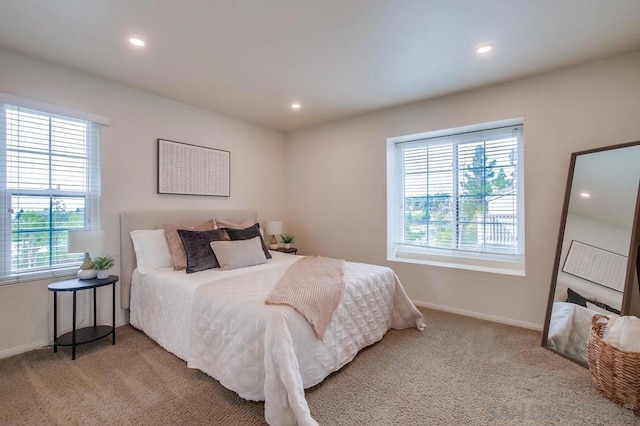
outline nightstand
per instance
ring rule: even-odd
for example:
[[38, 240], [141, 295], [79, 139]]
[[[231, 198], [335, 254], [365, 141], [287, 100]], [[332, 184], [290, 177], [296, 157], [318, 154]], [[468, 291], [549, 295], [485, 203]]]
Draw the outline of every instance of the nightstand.
[[[48, 290], [54, 293], [53, 317], [54, 335], [54, 341], [53, 348], [56, 353], [58, 346], [72, 346], [72, 360], [75, 360], [76, 346], [80, 344], [92, 342], [112, 334], [112, 344], [115, 345], [115, 310], [116, 288], [115, 283], [119, 280], [119, 276], [111, 275], [104, 279], [92, 279], [82, 280], [77, 278], [63, 281], [55, 282], [48, 285]], [[69, 292], [73, 292], [72, 331], [57, 337], [57, 296], [58, 292]], [[77, 291], [86, 290], [93, 289], [93, 326], [86, 327], [76, 330], [76, 295]], [[97, 312], [96, 293], [97, 287], [112, 285], [112, 325], [96, 325]]]
[[277, 251], [289, 254], [297, 254], [297, 251], [298, 249], [294, 247], [289, 248], [285, 248], [281, 247], [276, 250]]

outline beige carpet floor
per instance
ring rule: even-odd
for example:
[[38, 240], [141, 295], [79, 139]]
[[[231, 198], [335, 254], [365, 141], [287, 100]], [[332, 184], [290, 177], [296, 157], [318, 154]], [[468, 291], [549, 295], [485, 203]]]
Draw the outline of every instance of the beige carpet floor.
[[[640, 425], [640, 419], [603, 397], [593, 384], [587, 370], [539, 347], [540, 333], [430, 310], [423, 310], [428, 328], [422, 332], [415, 330], [390, 331], [380, 342], [362, 351], [355, 360], [314, 388], [307, 390], [307, 397], [313, 417], [322, 425]], [[57, 425], [264, 425], [263, 403], [245, 401], [203, 373], [187, 368], [184, 362], [161, 348], [142, 333], [129, 326], [117, 328], [117, 342], [115, 346], [107, 339], [78, 347], [76, 361], [70, 361], [70, 348], [63, 348], [54, 354], [51, 348], [31, 352], [0, 360], [0, 425], [52, 424]]]

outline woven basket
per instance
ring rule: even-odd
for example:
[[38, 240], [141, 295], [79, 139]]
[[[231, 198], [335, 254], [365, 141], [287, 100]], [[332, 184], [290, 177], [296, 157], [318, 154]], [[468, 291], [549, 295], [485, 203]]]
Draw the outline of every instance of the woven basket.
[[640, 352], [633, 352], [620, 349], [605, 342], [602, 337], [608, 321], [608, 317], [601, 314], [595, 314], [592, 320], [592, 326], [587, 345], [588, 362], [591, 375], [598, 389], [607, 397], [624, 408], [633, 411], [636, 415], [640, 415]]

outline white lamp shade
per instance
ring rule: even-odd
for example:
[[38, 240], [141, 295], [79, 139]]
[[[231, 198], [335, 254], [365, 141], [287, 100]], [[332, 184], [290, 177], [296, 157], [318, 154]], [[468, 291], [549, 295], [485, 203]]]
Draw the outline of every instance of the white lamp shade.
[[104, 244], [104, 235], [103, 231], [75, 230], [70, 230], [68, 233], [68, 242], [67, 249], [68, 253], [80, 253], [97, 252], [102, 251]]
[[266, 224], [266, 228], [265, 230], [266, 234], [274, 235], [278, 235], [283, 233], [283, 225], [282, 221], [267, 221]]

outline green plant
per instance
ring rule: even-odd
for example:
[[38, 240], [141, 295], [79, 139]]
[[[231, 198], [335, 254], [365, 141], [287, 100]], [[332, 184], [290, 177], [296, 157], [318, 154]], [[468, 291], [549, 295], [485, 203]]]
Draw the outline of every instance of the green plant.
[[107, 270], [111, 268], [115, 265], [115, 260], [112, 256], [108, 255], [104, 255], [106, 256], [100, 256], [96, 257], [93, 261], [94, 269], [99, 270]]
[[293, 243], [295, 236], [290, 234], [283, 233], [281, 236], [281, 239], [284, 244]]

